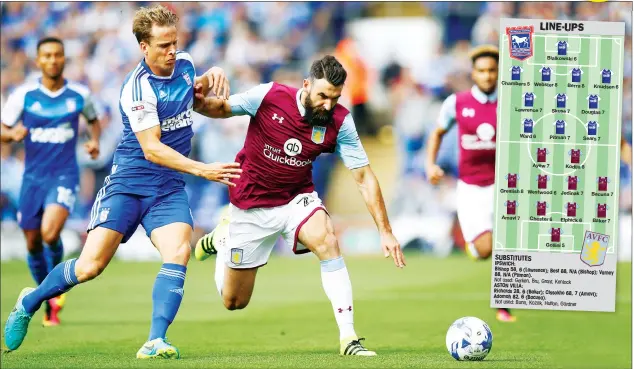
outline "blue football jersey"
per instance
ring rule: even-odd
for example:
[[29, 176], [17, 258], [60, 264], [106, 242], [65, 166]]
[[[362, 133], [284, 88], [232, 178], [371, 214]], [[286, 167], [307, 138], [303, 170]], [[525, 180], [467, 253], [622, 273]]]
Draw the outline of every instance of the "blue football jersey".
[[550, 81], [551, 79], [551, 71], [552, 71], [550, 67], [542, 67], [541, 70], [542, 77], [542, 81]]
[[600, 99], [598, 95], [594, 95], [592, 94], [588, 96], [589, 105], [589, 109], [598, 109], [598, 103]]
[[558, 120], [554, 123], [556, 132], [556, 134], [565, 134], [565, 130], [566, 122], [562, 120]]
[[588, 135], [595, 136], [593, 135], [597, 135], [597, 133], [598, 123], [595, 121], [589, 121], [587, 125]]
[[524, 102], [526, 107], [533, 107], [534, 103], [535, 95], [531, 92], [529, 92], [524, 94]]
[[579, 68], [573, 68], [571, 71], [571, 75], [572, 81], [573, 83], [577, 83], [581, 82], [581, 74], [583, 73], [581, 69]]
[[161, 129], [161, 142], [185, 156], [189, 155], [191, 150], [193, 104], [193, 85], [196, 75], [192, 58], [188, 53], [178, 51], [176, 57], [175, 67], [172, 75], [165, 77], [154, 75], [143, 59], [126, 77], [120, 93], [120, 110], [124, 127], [122, 137], [114, 155], [113, 166], [116, 165], [117, 176], [124, 176], [132, 182], [144, 182], [144, 177], [158, 175], [164, 178], [183, 178], [182, 173], [153, 163], [145, 159], [144, 153], [136, 137], [135, 133], [157, 126]]
[[568, 43], [565, 41], [559, 41], [558, 44], [558, 55], [567, 55], [567, 49]]
[[1, 123], [11, 127], [21, 121], [28, 130], [28, 135], [24, 138], [25, 152], [25, 167], [24, 176], [34, 178], [44, 178], [63, 175], [78, 176], [79, 172], [76, 156], [76, 149], [78, 134], [79, 116], [83, 115], [89, 122], [97, 119], [97, 114], [88, 88], [80, 84], [65, 80], [62, 88], [54, 92], [48, 90], [39, 80], [24, 84], [16, 89], [9, 97], [2, 111]]
[[521, 78], [521, 74], [522, 68], [518, 66], [512, 66], [511, 69], [511, 80], [520, 80]]
[[611, 78], [612, 74], [611, 70], [609, 70], [603, 69], [601, 72], [602, 79], [602, 83], [605, 84], [610, 84], [611, 82]]
[[523, 127], [524, 133], [533, 133], [533, 125], [534, 123], [532, 119], [525, 118], [523, 122]]
[[566, 106], [566, 102], [567, 98], [566, 94], [557, 94], [556, 96], [557, 104], [557, 108], [565, 108]]

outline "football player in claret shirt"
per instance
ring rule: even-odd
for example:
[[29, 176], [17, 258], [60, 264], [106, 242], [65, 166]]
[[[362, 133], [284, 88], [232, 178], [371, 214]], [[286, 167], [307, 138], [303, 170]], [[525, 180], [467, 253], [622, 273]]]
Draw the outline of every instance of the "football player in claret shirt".
[[[497, 123], [497, 90], [499, 51], [495, 46], [484, 45], [476, 48], [471, 52], [472, 70], [471, 76], [474, 84], [470, 89], [452, 94], [443, 103], [438, 120], [438, 126], [429, 137], [426, 170], [427, 179], [433, 184], [437, 184], [445, 174], [435, 161], [442, 139], [453, 125], [457, 126], [460, 144], [459, 151], [459, 177], [457, 185], [457, 213], [463, 235], [466, 241], [465, 248], [468, 256], [475, 260], [489, 259], [492, 252], [492, 234], [494, 210], [495, 154], [495, 139]], [[508, 309], [498, 309], [497, 318], [501, 321], [515, 321], [515, 317], [511, 315]], [[466, 111], [473, 111], [473, 114], [465, 114]]]
[[277, 239], [281, 236], [296, 254], [311, 252], [320, 260], [322, 285], [330, 301], [339, 330], [340, 355], [375, 356], [375, 352], [367, 349], [362, 345], [353, 325], [354, 308], [351, 281], [334, 230], [331, 218], [315, 190], [312, 180], [312, 164], [321, 153], [337, 153], [354, 178], [377, 226], [384, 255], [392, 257], [397, 268], [406, 266], [400, 245], [392, 233], [380, 187], [358, 135], [351, 113], [338, 102], [348, 73], [333, 56], [326, 56], [312, 64], [309, 75], [300, 89], [273, 82], [259, 85], [243, 93], [232, 95], [228, 101], [198, 95], [203, 114], [218, 118], [225, 118], [237, 115], [247, 115], [251, 117], [244, 146], [235, 159], [245, 171], [230, 190], [230, 204], [222, 221], [213, 231], [199, 240], [195, 249], [195, 258], [203, 260], [216, 253], [215, 283], [226, 308], [232, 310], [246, 308], [251, 298], [258, 269], [266, 265]]

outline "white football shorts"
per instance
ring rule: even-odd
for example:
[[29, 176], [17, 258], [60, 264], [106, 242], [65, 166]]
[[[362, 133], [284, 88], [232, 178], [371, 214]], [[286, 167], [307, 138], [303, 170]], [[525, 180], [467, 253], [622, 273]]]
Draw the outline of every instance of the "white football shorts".
[[316, 192], [299, 194], [286, 205], [270, 208], [255, 208], [243, 210], [231, 205], [229, 209], [229, 227], [227, 243], [227, 252], [219, 253], [224, 258], [225, 264], [234, 269], [242, 269], [259, 267], [266, 264], [279, 236], [283, 237], [287, 245], [292, 248], [294, 254], [303, 254], [311, 251], [298, 242], [299, 230], [317, 210], [326, 210], [321, 200]]
[[484, 186], [486, 187], [468, 184], [458, 179], [456, 188], [457, 214], [463, 236], [466, 242], [472, 242], [484, 233], [492, 231], [493, 227], [494, 207], [494, 185]]

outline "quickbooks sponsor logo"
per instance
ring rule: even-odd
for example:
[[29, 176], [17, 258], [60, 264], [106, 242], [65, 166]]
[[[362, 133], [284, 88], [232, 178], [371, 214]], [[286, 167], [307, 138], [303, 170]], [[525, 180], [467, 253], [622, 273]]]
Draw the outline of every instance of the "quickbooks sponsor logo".
[[[276, 162], [290, 166], [297, 167], [303, 167], [312, 163], [312, 160], [300, 160], [294, 157], [290, 157], [282, 154], [282, 150], [273, 147], [267, 144], [266, 143], [263, 152], [264, 156], [269, 159]], [[287, 141], [285, 145], [290, 145], [292, 150], [285, 150], [285, 153], [289, 151], [296, 155], [301, 152], [301, 148], [298, 149], [299, 146], [293, 146], [298, 143], [290, 142], [292, 140]]]

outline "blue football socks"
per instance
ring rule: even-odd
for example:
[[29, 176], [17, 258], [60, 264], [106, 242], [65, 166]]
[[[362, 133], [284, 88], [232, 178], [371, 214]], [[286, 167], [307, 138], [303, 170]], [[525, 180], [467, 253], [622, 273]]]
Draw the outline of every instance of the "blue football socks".
[[27, 256], [27, 263], [29, 267], [31, 274], [37, 285], [41, 284], [44, 280], [48, 274], [47, 263], [44, 252], [42, 250], [38, 252], [29, 252]]
[[64, 253], [63, 245], [60, 237], [54, 244], [50, 245], [44, 244], [45, 247], [44, 250], [48, 267], [48, 272], [52, 271], [54, 267], [58, 265], [62, 261]]
[[177, 313], [183, 297], [185, 277], [187, 268], [182, 265], [170, 263], [164, 263], [156, 278], [152, 295], [153, 305], [152, 318], [149, 339], [150, 341], [157, 338], [165, 338], [168, 327], [174, 319]]
[[32, 314], [36, 312], [44, 301], [57, 296], [71, 289], [75, 285], [79, 283], [75, 274], [75, 265], [76, 259], [70, 259], [63, 263], [57, 265], [48, 275], [35, 290], [24, 297], [22, 303], [27, 313]]

